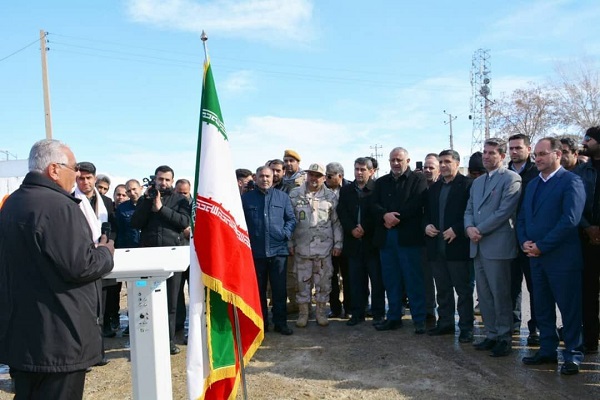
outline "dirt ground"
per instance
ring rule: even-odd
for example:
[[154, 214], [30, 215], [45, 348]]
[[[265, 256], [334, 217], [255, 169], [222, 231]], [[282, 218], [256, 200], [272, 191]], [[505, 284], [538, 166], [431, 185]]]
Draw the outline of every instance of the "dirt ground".
[[[313, 318], [305, 329], [295, 328], [294, 319], [290, 318], [290, 325], [295, 331], [291, 337], [268, 331], [262, 345], [246, 369], [247, 399], [354, 399], [600, 399], [600, 355], [587, 356], [578, 375], [566, 377], [561, 376], [556, 365], [528, 367], [521, 363], [521, 357], [536, 349], [526, 346], [527, 328], [522, 328], [521, 335], [513, 337], [513, 354], [503, 358], [492, 358], [485, 352], [475, 351], [471, 344], [459, 344], [457, 336], [430, 337], [426, 335], [415, 335], [410, 317], [405, 316], [403, 329], [377, 333], [369, 320], [355, 327], [346, 327], [345, 320], [332, 319], [329, 327], [318, 327]], [[103, 367], [96, 367], [87, 375], [84, 398], [91, 400], [110, 399], [114, 400], [131, 399], [131, 387], [128, 339], [120, 334], [115, 338], [106, 339], [107, 353], [110, 363]], [[185, 368], [186, 346], [180, 345], [182, 352], [172, 358], [173, 399], [186, 399], [186, 381]], [[11, 399], [10, 383], [6, 369], [0, 368], [0, 400]], [[479, 318], [475, 331], [477, 341], [484, 338]], [[237, 398], [242, 399], [242, 387]]]

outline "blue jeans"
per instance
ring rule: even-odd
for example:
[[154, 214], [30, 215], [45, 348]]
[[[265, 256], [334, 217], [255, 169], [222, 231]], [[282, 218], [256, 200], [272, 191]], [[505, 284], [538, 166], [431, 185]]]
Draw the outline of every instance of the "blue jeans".
[[286, 299], [287, 299], [286, 289], [287, 265], [287, 256], [275, 256], [267, 258], [254, 258], [255, 267], [263, 315], [264, 325], [268, 326], [267, 289], [267, 281], [271, 283], [272, 301], [272, 320], [274, 325], [279, 327], [287, 325]]
[[405, 288], [409, 301], [412, 319], [416, 322], [424, 322], [426, 317], [425, 302], [425, 295], [423, 271], [421, 265], [421, 247], [417, 246], [400, 246], [396, 229], [389, 229], [387, 233], [385, 246], [380, 251], [380, 255], [382, 267], [382, 276], [384, 285], [388, 299], [388, 320], [398, 320], [402, 319], [402, 297]]

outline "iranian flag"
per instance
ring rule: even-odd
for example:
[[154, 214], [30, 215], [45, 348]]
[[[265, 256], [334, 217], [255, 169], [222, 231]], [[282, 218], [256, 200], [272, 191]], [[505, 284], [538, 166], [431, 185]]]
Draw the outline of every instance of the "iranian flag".
[[[227, 136], [220, 109], [208, 55], [204, 65], [204, 73], [195, 180], [197, 186], [193, 216], [191, 240], [189, 330], [187, 360], [187, 378], [189, 399], [235, 399], [240, 381], [240, 365], [242, 358], [245, 366], [261, 344], [264, 334], [261, 307], [250, 244]], [[240, 335], [236, 335], [234, 313], [238, 315]], [[242, 354], [237, 350], [240, 344]]]

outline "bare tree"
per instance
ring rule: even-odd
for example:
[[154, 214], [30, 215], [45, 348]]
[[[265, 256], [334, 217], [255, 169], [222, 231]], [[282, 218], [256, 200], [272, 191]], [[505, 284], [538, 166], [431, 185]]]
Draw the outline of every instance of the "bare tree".
[[592, 64], [590, 61], [583, 60], [567, 65], [564, 64], [557, 66], [556, 70], [558, 77], [552, 84], [558, 98], [558, 112], [565, 126], [576, 126], [584, 130], [592, 126], [596, 126], [600, 125], [600, 78], [597, 66]]
[[534, 83], [530, 82], [527, 88], [514, 90], [511, 94], [507, 95], [503, 94], [499, 99], [493, 101], [491, 112], [491, 122], [493, 127], [497, 130], [496, 136], [505, 137], [515, 134], [522, 134], [527, 135], [533, 143], [538, 138], [548, 135], [561, 124], [561, 119], [557, 111], [558, 97], [554, 92]]

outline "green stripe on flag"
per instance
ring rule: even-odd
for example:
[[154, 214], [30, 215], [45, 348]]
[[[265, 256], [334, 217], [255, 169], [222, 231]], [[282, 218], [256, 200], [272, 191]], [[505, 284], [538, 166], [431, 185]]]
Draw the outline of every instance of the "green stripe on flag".
[[223, 300], [220, 294], [207, 288], [210, 297], [209, 301], [210, 307], [210, 342], [212, 357], [212, 368], [215, 370], [226, 367], [231, 367], [235, 366], [236, 360], [235, 349], [235, 345], [232, 326], [229, 317], [229, 304]]
[[206, 73], [204, 84], [204, 89], [202, 93], [202, 98], [201, 121], [215, 126], [227, 141], [228, 140], [225, 127], [222, 116], [217, 94], [212, 74], [212, 69], [209, 63]]

